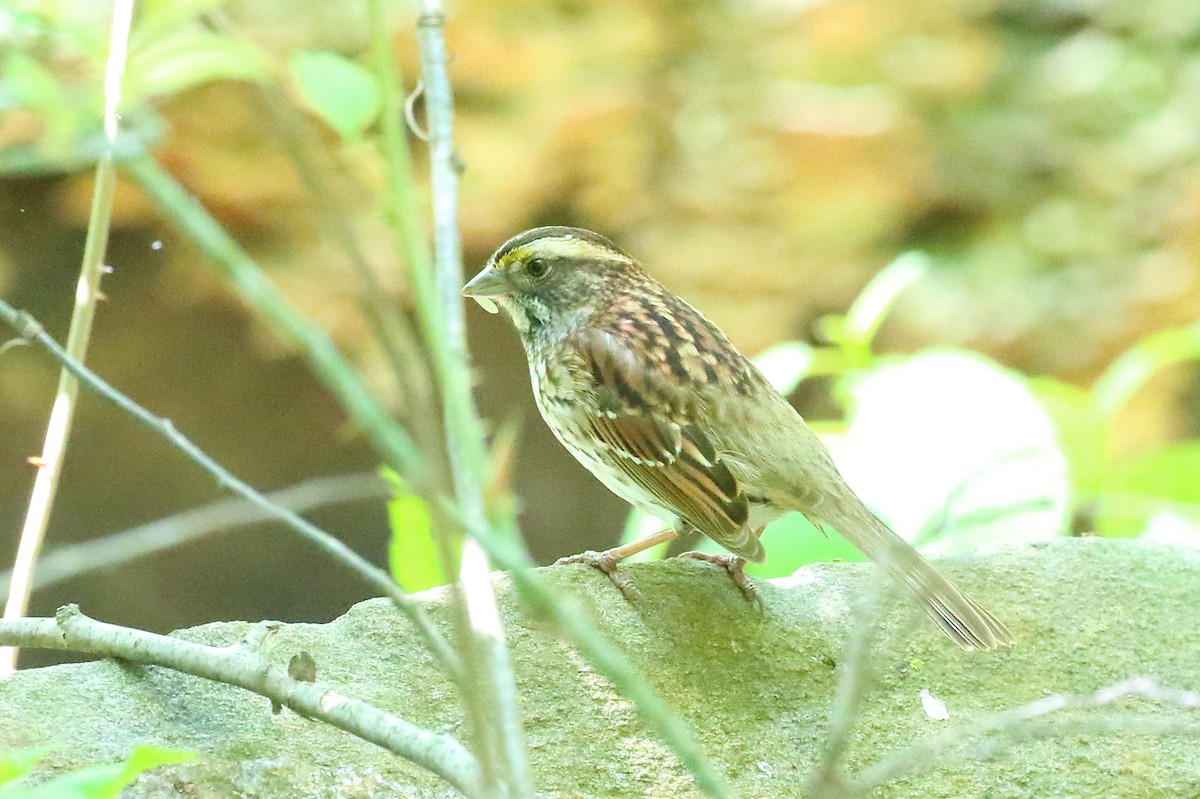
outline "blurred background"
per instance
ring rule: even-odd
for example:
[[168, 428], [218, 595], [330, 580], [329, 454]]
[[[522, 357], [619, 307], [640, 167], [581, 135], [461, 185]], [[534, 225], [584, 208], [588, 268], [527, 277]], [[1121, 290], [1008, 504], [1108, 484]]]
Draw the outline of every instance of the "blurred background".
[[[468, 275], [508, 236], [538, 224], [579, 224], [613, 237], [670, 287], [704, 310], [749, 355], [785, 340], [824, 344], [823, 316], [843, 312], [880, 269], [906, 250], [924, 250], [931, 269], [898, 297], [874, 344], [887, 354], [946, 344], [977, 351], [1027, 376], [1087, 389], [1122, 352], [1150, 335], [1200, 319], [1200, 5], [1191, 0], [785, 0], [670, 2], [461, 0], [449, 3], [448, 37], [456, 95], [462, 226]], [[130, 69], [141, 81], [123, 123], [249, 251], [293, 302], [324, 327], [402, 417], [414, 386], [397, 386], [364, 320], [346, 229], [396, 305], [411, 314], [411, 295], [378, 202], [386, 168], [371, 137], [340, 137], [307, 110], [288, 60], [298, 51], [330, 51], [364, 63], [371, 30], [359, 0], [188, 0], [175, 24], [145, 33]], [[126, 178], [118, 189], [107, 276], [88, 361], [102, 376], [177, 426], [235, 473], [261, 489], [282, 488], [311, 477], [375, 470], [378, 460], [293, 349], [273, 336], [231, 294], [200, 252]], [[4, 0], [0, 13], [0, 293], [65, 339], [88, 216], [109, 9], [94, 0]], [[218, 619], [328, 620], [368, 593], [356, 580], [271, 524], [221, 535], [38, 592], [31, 611], [40, 616], [69, 600], [100, 618], [160, 630]], [[537, 418], [519, 345], [507, 322], [470, 307], [469, 317], [482, 409], [495, 424], [515, 418], [521, 431], [513, 477], [529, 548], [538, 561], [617, 542], [628, 510], [559, 448]], [[223, 497], [219, 488], [160, 440], [93, 396], [83, 396], [46, 548], [112, 533]], [[32, 347], [0, 352], [0, 563], [11, 563], [58, 370]], [[1200, 372], [1185, 364], [1156, 374], [1122, 411], [1109, 455], [1119, 462], [1200, 435]], [[389, 529], [381, 500], [326, 507], [311, 517], [365, 554], [384, 563]], [[418, 73], [412, 6], [394, 6], [394, 53], [408, 87]], [[790, 396], [816, 422], [842, 414], [827, 379], [812, 379]], [[1088, 532], [1088, 508], [1081, 504], [1068, 528]], [[425, 145], [410, 136], [422, 180]]]

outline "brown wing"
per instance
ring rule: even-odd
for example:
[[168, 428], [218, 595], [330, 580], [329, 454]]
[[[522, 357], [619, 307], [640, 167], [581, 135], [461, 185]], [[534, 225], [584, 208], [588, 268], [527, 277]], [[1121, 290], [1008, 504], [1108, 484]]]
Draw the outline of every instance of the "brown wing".
[[745, 494], [704, 431], [690, 419], [697, 387], [677, 382], [680, 376], [651, 368], [614, 334], [588, 328], [571, 340], [591, 376], [596, 402], [591, 418], [593, 430], [620, 469], [636, 484], [679, 515], [682, 520], [736, 554], [760, 562], [766, 554], [757, 537], [748, 528], [749, 505]]

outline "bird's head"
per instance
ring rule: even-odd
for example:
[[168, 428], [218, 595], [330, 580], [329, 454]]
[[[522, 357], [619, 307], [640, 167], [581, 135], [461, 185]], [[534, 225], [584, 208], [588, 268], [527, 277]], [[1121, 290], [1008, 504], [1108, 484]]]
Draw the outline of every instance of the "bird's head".
[[463, 287], [463, 294], [476, 300], [486, 310], [492, 313], [503, 307], [527, 343], [533, 339], [555, 339], [568, 332], [609, 301], [626, 282], [642, 274], [635, 261], [617, 246], [599, 234], [579, 228], [552, 226], [532, 229], [509, 239], [490, 257], [485, 268]]

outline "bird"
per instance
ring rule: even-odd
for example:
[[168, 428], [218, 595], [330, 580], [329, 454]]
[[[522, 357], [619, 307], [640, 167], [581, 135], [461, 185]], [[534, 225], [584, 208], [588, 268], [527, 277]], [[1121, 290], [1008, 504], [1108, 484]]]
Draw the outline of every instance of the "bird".
[[767, 524], [789, 512], [799, 512], [821, 529], [833, 528], [910, 590], [940, 628], [965, 650], [988, 650], [1014, 643], [1005, 625], [959, 590], [864, 504], [839, 473], [828, 451], [802, 417], [712, 321], [651, 276], [638, 261], [603, 235], [577, 227], [547, 226], [528, 230], [505, 241], [461, 291], [491, 313], [505, 312], [515, 326], [526, 355], [535, 400], [543, 420], [560, 443], [613, 494], [666, 522], [663, 531], [602, 552], [589, 551], [558, 561], [590, 564], [608, 575], [625, 592], [632, 586], [616, 568], [622, 559], [696, 529], [722, 546], [729, 555], [685, 553], [725, 567], [749, 596], [755, 592], [743, 569], [746, 561], [763, 562], [766, 553], [759, 536]]

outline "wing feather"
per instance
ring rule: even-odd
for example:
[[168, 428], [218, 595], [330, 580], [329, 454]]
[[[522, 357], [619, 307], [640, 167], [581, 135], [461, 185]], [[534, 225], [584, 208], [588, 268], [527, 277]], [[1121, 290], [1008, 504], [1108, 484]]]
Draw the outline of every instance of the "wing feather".
[[589, 329], [575, 336], [573, 343], [594, 383], [595, 408], [590, 419], [593, 431], [617, 465], [633, 482], [679, 515], [682, 520], [738, 555], [760, 562], [766, 554], [756, 536], [748, 529], [749, 505], [747, 497], [703, 429], [691, 418], [693, 409], [686, 398], [695, 395], [695, 387], [680, 386], [676, 372], [664, 373], [646, 366], [621, 339], [611, 333]]

